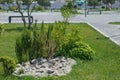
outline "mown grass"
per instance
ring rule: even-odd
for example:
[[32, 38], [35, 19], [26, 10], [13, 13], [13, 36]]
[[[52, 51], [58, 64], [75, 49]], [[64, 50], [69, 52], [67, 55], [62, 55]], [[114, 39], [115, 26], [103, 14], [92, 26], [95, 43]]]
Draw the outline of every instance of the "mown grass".
[[109, 22], [109, 24], [120, 25], [120, 22]]
[[[56, 77], [37, 78], [29, 77], [22, 77], [22, 80], [120, 80], [120, 50], [120, 46], [117, 45], [111, 41], [107, 38], [102, 35], [93, 29], [88, 25], [83, 23], [81, 25], [81, 23], [79, 24], [69, 24], [68, 27], [69, 30], [72, 34], [71, 28], [78, 29], [79, 31], [79, 33], [82, 38], [82, 40], [89, 44], [95, 51], [97, 53], [94, 55], [94, 59], [90, 61], [85, 61], [77, 59], [76, 58], [77, 64], [77, 65], [73, 67], [72, 71], [68, 74], [64, 76]], [[21, 32], [23, 29], [22, 24], [5, 24], [5, 31], [0, 38], [0, 56], [9, 56], [16, 60], [14, 45], [15, 47], [15, 41], [18, 36], [20, 36]], [[18, 78], [14, 76], [7, 76], [7, 77], [2, 75], [2, 67], [0, 64], [0, 80], [5, 80], [3, 79], [10, 80], [18, 80]]]

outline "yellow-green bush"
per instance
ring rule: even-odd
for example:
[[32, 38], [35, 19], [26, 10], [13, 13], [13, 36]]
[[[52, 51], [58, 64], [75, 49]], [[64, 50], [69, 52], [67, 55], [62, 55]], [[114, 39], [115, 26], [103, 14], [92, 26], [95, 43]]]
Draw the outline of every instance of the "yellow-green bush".
[[95, 53], [89, 45], [81, 41], [77, 42], [76, 43], [75, 41], [74, 46], [75, 47], [70, 50], [70, 54], [72, 57], [79, 58], [85, 60], [89, 60], [93, 59], [93, 57], [94, 53]]
[[35, 11], [43, 11], [43, 7], [41, 6], [36, 6], [35, 9]]
[[94, 50], [92, 50], [92, 48], [87, 44], [85, 42], [73, 40], [74, 39], [70, 39], [67, 43], [63, 44], [59, 52], [61, 53], [58, 53], [58, 55], [67, 57], [78, 58], [84, 60], [89, 60], [93, 59], [93, 55], [95, 54]]
[[11, 11], [15, 11], [16, 9], [16, 7], [12, 6], [8, 9]]
[[4, 63], [3, 64], [4, 72], [5, 75], [9, 75], [13, 73], [15, 69], [16, 65], [15, 61], [11, 58], [9, 57], [0, 57], [0, 62]]

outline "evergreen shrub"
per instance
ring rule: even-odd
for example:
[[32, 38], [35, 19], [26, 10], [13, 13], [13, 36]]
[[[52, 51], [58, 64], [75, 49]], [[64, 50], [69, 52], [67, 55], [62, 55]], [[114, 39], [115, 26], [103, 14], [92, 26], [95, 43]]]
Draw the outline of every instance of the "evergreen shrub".
[[4, 74], [6, 75], [10, 75], [14, 72], [16, 65], [15, 61], [11, 58], [9, 57], [2, 57], [4, 56], [0, 57], [0, 62], [2, 62], [4, 70]]
[[94, 50], [92, 50], [92, 49], [89, 45], [85, 43], [80, 40], [81, 41], [77, 41], [73, 39], [70, 39], [68, 42], [63, 44], [58, 53], [58, 55], [67, 57], [78, 58], [84, 60], [89, 60], [93, 59], [93, 55], [95, 54]]

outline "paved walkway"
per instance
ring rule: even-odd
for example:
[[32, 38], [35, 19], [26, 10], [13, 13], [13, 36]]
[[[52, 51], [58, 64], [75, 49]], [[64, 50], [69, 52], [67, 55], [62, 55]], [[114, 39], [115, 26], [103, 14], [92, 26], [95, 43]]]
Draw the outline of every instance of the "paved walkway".
[[107, 37], [108, 37], [114, 42], [119, 45], [120, 45], [120, 25], [116, 25], [108, 24], [110, 22], [119, 21], [120, 23], [120, 14], [106, 14], [108, 15], [104, 14], [106, 15], [103, 14], [101, 15], [91, 15], [86, 18], [86, 22], [89, 24], [95, 29]]
[[[107, 37], [108, 37], [114, 42], [119, 45], [120, 45], [120, 25], [117, 26], [115, 25], [108, 24], [108, 22], [110, 22], [119, 21], [120, 23], [120, 13], [118, 14], [119, 13], [115, 13], [109, 14], [111, 13], [107, 14], [104, 14], [100, 15], [96, 13], [97, 14], [91, 15], [93, 14], [87, 15], [86, 19], [84, 16], [85, 15], [78, 15], [70, 20], [70, 22], [76, 23], [85, 22], [86, 22], [90, 25], [95, 29]], [[42, 22], [43, 21], [47, 23], [53, 23], [55, 21], [62, 21], [63, 19], [60, 13], [58, 12], [51, 12], [47, 13], [49, 12], [43, 12], [45, 13], [37, 12], [39, 13], [34, 13], [32, 14], [34, 18], [34, 20], [37, 19], [39, 23], [40, 22]], [[0, 13], [0, 22], [4, 23], [8, 23], [8, 16], [13, 15], [11, 16], [16, 15], [20, 15], [19, 13], [15, 13], [11, 12], [7, 13], [3, 12], [4, 13]], [[13, 23], [22, 22], [21, 19], [15, 18], [13, 19], [12, 20]]]

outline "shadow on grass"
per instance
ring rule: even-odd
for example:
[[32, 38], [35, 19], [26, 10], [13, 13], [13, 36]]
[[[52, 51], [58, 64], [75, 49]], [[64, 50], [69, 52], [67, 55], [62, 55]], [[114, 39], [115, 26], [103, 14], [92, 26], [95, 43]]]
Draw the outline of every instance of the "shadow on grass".
[[10, 32], [14, 31], [19, 32], [21, 32], [26, 28], [22, 27], [17, 27], [15, 28], [5, 29], [5, 31]]

